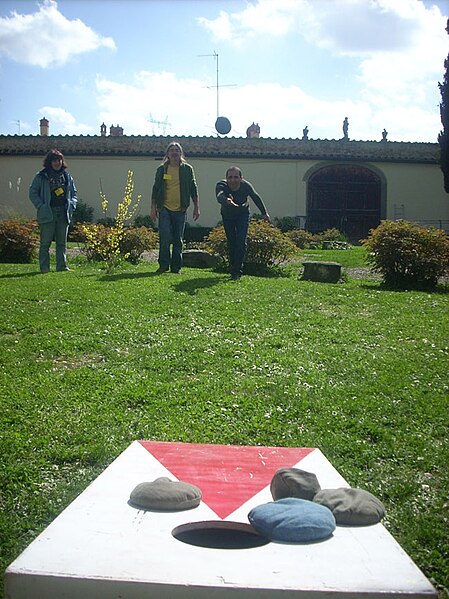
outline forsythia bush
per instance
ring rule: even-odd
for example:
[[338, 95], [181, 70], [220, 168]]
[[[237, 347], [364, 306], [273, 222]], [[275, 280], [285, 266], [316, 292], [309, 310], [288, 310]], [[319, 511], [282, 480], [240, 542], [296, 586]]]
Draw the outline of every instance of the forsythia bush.
[[[128, 227], [124, 229], [118, 244], [118, 255], [119, 259], [124, 259], [134, 264], [138, 262], [144, 252], [157, 248], [158, 242], [158, 233], [145, 227], [134, 228]], [[85, 245], [82, 251], [89, 261], [98, 262], [107, 261], [108, 255], [111, 245], [111, 229], [100, 224], [84, 224], [78, 226], [74, 231], [76, 235]]]
[[[130, 255], [122, 250], [126, 224], [132, 221], [139, 206], [141, 196], [139, 195], [134, 203], [133, 198], [134, 184], [132, 171], [128, 171], [127, 181], [123, 200], [118, 204], [117, 215], [114, 220], [114, 224], [110, 227], [106, 227], [102, 224], [80, 224], [78, 228], [86, 246], [85, 251], [88, 259], [103, 261], [106, 265], [107, 272], [111, 272], [115, 268], [122, 259], [127, 259]], [[108, 201], [105, 195], [101, 193], [103, 211], [105, 216], [108, 208]]]
[[7, 263], [30, 263], [34, 259], [39, 241], [36, 231], [37, 223], [33, 221], [31, 222], [24, 222], [12, 219], [0, 221], [0, 261]]
[[[247, 242], [247, 248], [245, 264], [258, 268], [269, 268], [280, 264], [290, 258], [298, 254], [297, 248], [278, 228], [263, 220], [251, 220], [249, 226]], [[225, 265], [228, 265], [227, 244], [225, 232], [223, 226], [218, 226], [211, 231], [205, 240], [204, 247], [212, 253], [218, 254]]]
[[449, 268], [449, 238], [442, 230], [422, 227], [414, 223], [403, 221], [383, 221], [378, 227], [370, 231], [368, 238], [361, 241], [368, 251], [367, 260], [374, 270], [380, 273], [386, 285], [398, 288], [431, 288], [436, 286], [439, 277], [443, 275]]

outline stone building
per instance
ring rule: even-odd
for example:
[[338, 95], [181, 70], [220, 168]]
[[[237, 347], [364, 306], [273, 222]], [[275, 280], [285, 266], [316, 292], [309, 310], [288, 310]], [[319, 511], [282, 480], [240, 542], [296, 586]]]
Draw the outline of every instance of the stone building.
[[[439, 165], [439, 147], [437, 143], [415, 143], [386, 141], [324, 140], [301, 138], [277, 139], [257, 137], [129, 136], [120, 133], [107, 135], [103, 125], [100, 136], [22, 136], [0, 136], [0, 219], [12, 214], [34, 217], [34, 209], [28, 199], [28, 187], [34, 175], [42, 166], [42, 159], [50, 148], [58, 148], [64, 153], [78, 188], [79, 198], [94, 208], [94, 219], [102, 218], [100, 190], [108, 197], [112, 217], [118, 201], [122, 200], [128, 169], [134, 172], [135, 193], [142, 196], [140, 214], [149, 214], [151, 190], [156, 169], [169, 142], [174, 139], [182, 144], [188, 162], [194, 166], [200, 191], [201, 215], [198, 225], [215, 226], [220, 219], [219, 206], [214, 196], [215, 183], [224, 177], [226, 169], [232, 165], [240, 166], [244, 177], [251, 181], [263, 198], [272, 217], [294, 216], [298, 226], [316, 232], [335, 226], [354, 241], [365, 237], [383, 219], [404, 219], [449, 230], [449, 196], [444, 192], [442, 175]], [[189, 210], [189, 221], [193, 223]]]

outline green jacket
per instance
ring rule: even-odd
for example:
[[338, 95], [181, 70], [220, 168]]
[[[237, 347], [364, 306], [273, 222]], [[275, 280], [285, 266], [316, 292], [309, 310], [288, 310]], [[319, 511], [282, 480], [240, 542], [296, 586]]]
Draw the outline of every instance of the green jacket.
[[[193, 167], [189, 164], [185, 162], [181, 162], [179, 169], [180, 189], [180, 201], [182, 210], [187, 210], [190, 204], [190, 200], [192, 199], [196, 201], [198, 198], [198, 190], [195, 178]], [[155, 201], [158, 209], [162, 209], [164, 204], [165, 194], [165, 183], [163, 177], [167, 172], [168, 164], [162, 164], [157, 169], [155, 176], [155, 180], [152, 191], [152, 200]]]

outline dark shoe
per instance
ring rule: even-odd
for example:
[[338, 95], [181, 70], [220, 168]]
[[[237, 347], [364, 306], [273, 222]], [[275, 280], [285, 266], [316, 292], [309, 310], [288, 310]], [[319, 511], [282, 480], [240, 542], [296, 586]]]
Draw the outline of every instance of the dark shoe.
[[181, 274], [180, 270], [172, 270], [171, 273], [174, 274]]
[[51, 271], [48, 270], [41, 270], [41, 274], [47, 274]]
[[234, 280], [234, 281], [242, 279], [241, 278], [241, 274], [232, 274], [230, 278], [232, 279], [230, 280]]
[[156, 274], [162, 274], [168, 271], [168, 268], [163, 268], [159, 267], [156, 272]]

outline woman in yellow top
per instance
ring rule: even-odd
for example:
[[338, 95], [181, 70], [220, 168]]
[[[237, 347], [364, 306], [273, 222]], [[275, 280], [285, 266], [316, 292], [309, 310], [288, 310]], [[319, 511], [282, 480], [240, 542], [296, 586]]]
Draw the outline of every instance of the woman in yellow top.
[[167, 147], [163, 163], [157, 168], [152, 192], [151, 217], [154, 222], [159, 219], [159, 265], [158, 274], [169, 270], [173, 273], [179, 273], [182, 266], [183, 237], [186, 219], [186, 213], [191, 201], [193, 202], [193, 217], [196, 222], [200, 215], [198, 191], [193, 167], [185, 161], [182, 146], [177, 142], [171, 142]]

